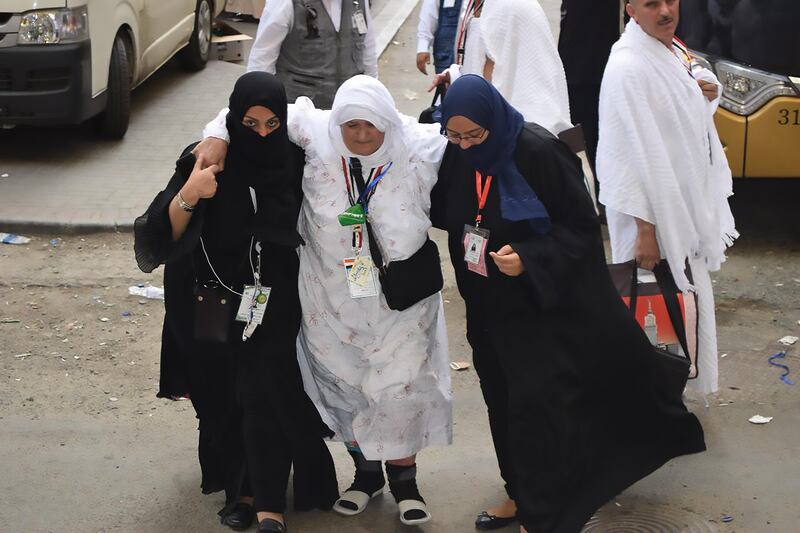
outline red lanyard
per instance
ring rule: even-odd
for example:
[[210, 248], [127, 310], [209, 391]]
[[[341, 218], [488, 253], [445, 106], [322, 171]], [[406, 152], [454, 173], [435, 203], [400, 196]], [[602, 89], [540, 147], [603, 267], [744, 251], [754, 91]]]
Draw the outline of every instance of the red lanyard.
[[[360, 195], [356, 195], [358, 186], [354, 183], [354, 179], [349, 171], [349, 167], [345, 159], [342, 156], [342, 168], [345, 179], [348, 196], [351, 206], [356, 204]], [[363, 247], [363, 231], [361, 225], [353, 225], [352, 245], [353, 249], [360, 251]], [[367, 183], [371, 184], [373, 180], [373, 176], [376, 175], [380, 177], [384, 167], [380, 165], [377, 170], [373, 168], [370, 172]], [[373, 186], [372, 192], [375, 191]]]
[[492, 176], [487, 176], [485, 184], [479, 171], [475, 171], [476, 181], [476, 192], [478, 203], [478, 209], [475, 221], [475, 227], [478, 228], [482, 220], [482, 212], [487, 201], [492, 180]]
[[[676, 57], [681, 63], [684, 68], [688, 71], [689, 75], [693, 78], [695, 77], [692, 71], [691, 63], [693, 59], [685, 44], [676, 37], [673, 37], [673, 49], [671, 50]], [[680, 51], [681, 55], [675, 52], [675, 47]]]
[[467, 28], [471, 20], [475, 18], [474, 12], [481, 8], [483, 4], [483, 0], [469, 0], [464, 16], [460, 30], [457, 45], [456, 63], [462, 65], [464, 60]]

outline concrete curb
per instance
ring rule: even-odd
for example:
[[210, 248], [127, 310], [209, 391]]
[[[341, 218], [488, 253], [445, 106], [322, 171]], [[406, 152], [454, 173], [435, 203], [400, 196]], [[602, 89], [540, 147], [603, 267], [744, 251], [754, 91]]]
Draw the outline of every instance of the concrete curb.
[[98, 233], [124, 233], [133, 231], [133, 223], [114, 224], [104, 223], [80, 223], [37, 221], [7, 221], [0, 219], [0, 230], [7, 233], [20, 234], [27, 236], [27, 234], [40, 235], [45, 234], [78, 235]]

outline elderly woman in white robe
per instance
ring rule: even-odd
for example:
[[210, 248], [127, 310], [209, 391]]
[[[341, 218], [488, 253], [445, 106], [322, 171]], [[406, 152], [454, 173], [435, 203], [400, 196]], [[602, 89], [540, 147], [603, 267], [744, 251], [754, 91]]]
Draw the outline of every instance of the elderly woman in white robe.
[[[352, 206], [357, 195], [353, 169], [360, 168], [367, 185], [376, 182], [368, 202], [369, 224], [386, 262], [408, 259], [425, 243], [429, 227], [430, 192], [435, 183], [446, 142], [439, 132], [439, 126], [422, 125], [398, 113], [390, 93], [378, 80], [367, 76], [357, 76], [345, 82], [337, 92], [331, 112], [315, 109], [310, 99], [302, 97], [289, 107], [289, 138], [305, 150], [304, 197], [297, 229], [307, 244], [299, 248], [300, 262], [299, 290], [304, 318], [298, 341], [298, 355], [306, 391], [339, 441], [345, 442], [357, 468], [354, 482], [333, 508], [341, 514], [354, 515], [364, 511], [371, 497], [381, 492], [385, 483], [381, 461], [385, 461], [389, 486], [399, 506], [401, 522], [410, 525], [424, 523], [431, 517], [417, 488], [415, 455], [428, 446], [452, 443], [452, 415], [448, 351], [441, 295], [435, 293], [403, 311], [390, 310], [376, 280], [356, 288], [348, 279], [344, 262], [371, 255], [370, 243], [360, 226], [342, 226], [337, 217]], [[207, 127], [203, 137], [226, 137], [218, 119]]]

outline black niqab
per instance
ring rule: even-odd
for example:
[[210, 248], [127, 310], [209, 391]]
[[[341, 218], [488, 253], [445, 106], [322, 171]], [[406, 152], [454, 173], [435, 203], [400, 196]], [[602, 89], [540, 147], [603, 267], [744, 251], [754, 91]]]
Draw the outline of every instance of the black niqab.
[[[287, 100], [284, 87], [276, 77], [264, 72], [251, 72], [239, 77], [230, 98], [226, 122], [230, 137], [225, 169], [217, 177], [219, 186], [213, 201], [209, 203], [209, 215], [204, 234], [221, 243], [230, 241], [233, 236], [255, 236], [256, 240], [292, 247], [303, 243], [296, 231], [297, 199], [295, 194], [294, 167], [287, 130]], [[281, 126], [264, 137], [241, 123], [245, 115], [252, 106], [265, 106], [278, 117]], [[258, 210], [254, 215], [251, 206], [250, 187], [255, 190]]]

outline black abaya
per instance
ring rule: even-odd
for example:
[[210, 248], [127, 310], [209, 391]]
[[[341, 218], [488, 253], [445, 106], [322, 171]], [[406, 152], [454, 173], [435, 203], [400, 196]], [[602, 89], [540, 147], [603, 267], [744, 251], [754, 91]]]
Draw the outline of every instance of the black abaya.
[[[294, 466], [294, 509], [330, 508], [339, 495], [333, 462], [323, 438], [332, 435], [304, 391], [296, 357], [295, 341], [300, 322], [300, 308], [297, 290], [298, 258], [293, 246], [287, 245], [286, 231], [273, 231], [256, 218], [248, 186], [225, 171], [217, 175], [219, 186], [214, 200], [201, 202], [181, 239], [173, 241], [168, 209], [173, 198], [187, 180], [196, 160], [187, 147], [166, 189], [159, 194], [135, 226], [137, 262], [147, 272], [165, 263], [164, 279], [166, 312], [162, 335], [160, 397], [189, 395], [199, 419], [199, 456], [202, 472], [202, 489], [205, 494], [225, 489], [228, 508], [244, 490], [255, 497], [256, 510], [281, 512], [290, 465]], [[262, 238], [261, 285], [272, 288], [263, 322], [247, 342], [241, 340], [244, 324], [231, 319], [229, 341], [224, 343], [194, 341], [194, 283], [215, 279], [199, 243], [202, 235], [211, 263], [222, 281], [238, 291], [254, 281], [248, 254], [253, 234]], [[290, 167], [295, 184], [301, 180], [304, 153], [292, 144]], [[297, 210], [283, 213], [291, 227], [296, 223]], [[284, 193], [295, 195], [294, 187]], [[300, 205], [293, 197], [291, 205]]]
[[678, 397], [664, 401], [655, 394], [651, 378], [652, 348], [616, 292], [606, 268], [599, 222], [583, 182], [580, 163], [568, 148], [538, 125], [526, 124], [518, 139], [514, 158], [516, 166], [548, 211], [553, 227], [547, 234], [535, 233], [527, 221], [511, 222], [501, 219], [498, 186], [491, 186], [481, 227], [490, 231], [488, 251], [496, 251], [508, 243], [520, 256], [526, 271], [519, 277], [505, 276], [487, 256], [488, 278], [469, 271], [464, 260], [463, 225], [474, 224], [477, 207], [474, 172], [458, 146], [451, 144], [446, 151], [432, 199], [433, 224], [448, 231], [450, 252], [460, 293], [466, 302], [468, 338], [482, 364], [475, 364], [481, 378], [502, 471], [528, 532], [576, 533], [599, 507], [630, 485], [654, 471], [673, 457], [705, 450], [702, 429], [694, 415], [688, 412]]

